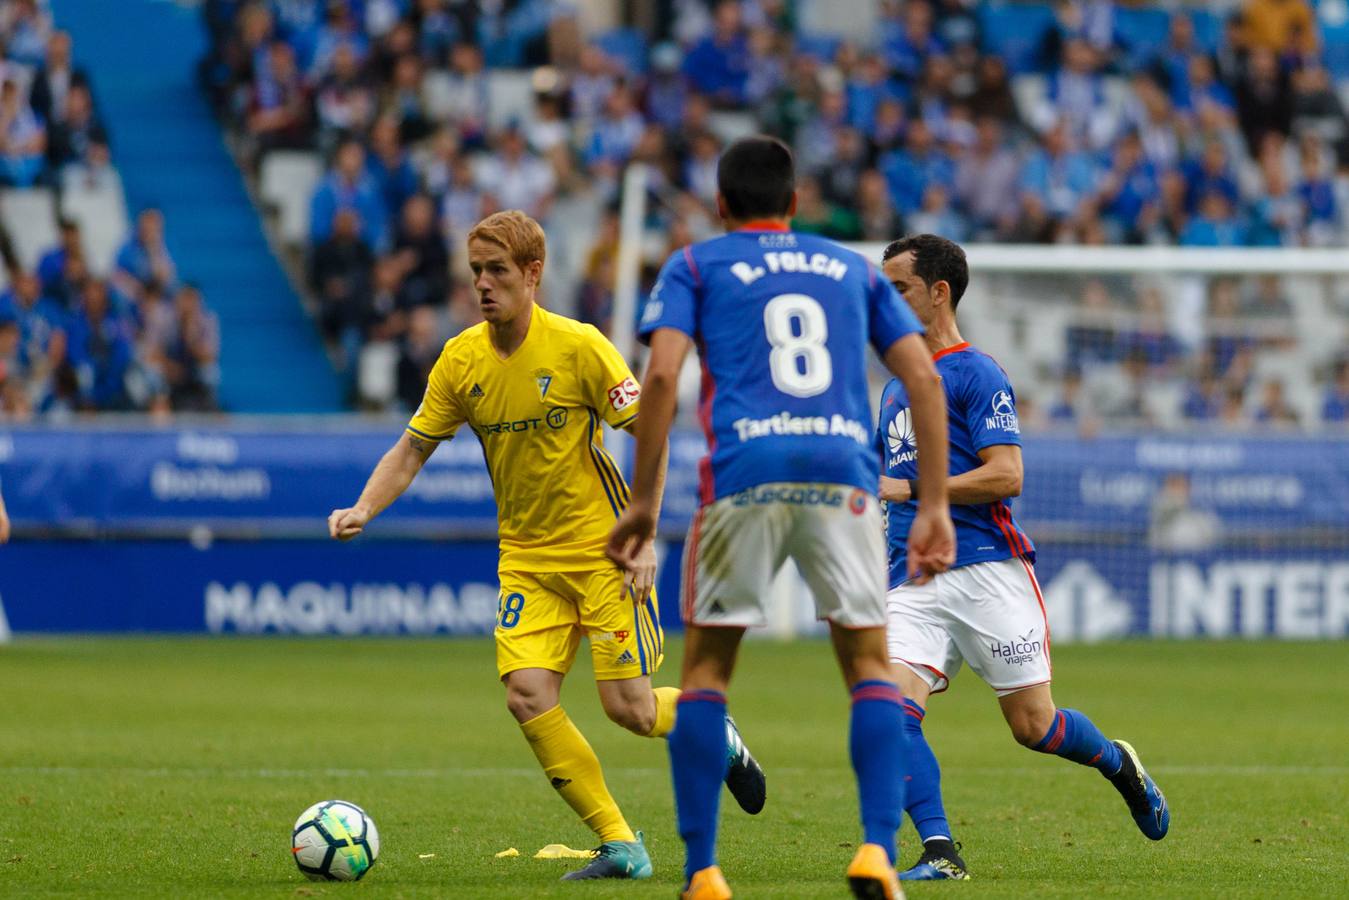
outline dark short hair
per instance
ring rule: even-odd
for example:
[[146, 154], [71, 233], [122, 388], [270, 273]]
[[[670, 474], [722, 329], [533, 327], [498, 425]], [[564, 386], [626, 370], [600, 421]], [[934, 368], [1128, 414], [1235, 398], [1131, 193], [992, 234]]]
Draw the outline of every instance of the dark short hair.
[[914, 256], [913, 271], [929, 289], [939, 281], [947, 281], [951, 294], [951, 306], [954, 311], [968, 286], [969, 272], [965, 252], [957, 243], [931, 233], [906, 236], [890, 243], [883, 252], [882, 264], [906, 252], [912, 252]]
[[736, 140], [720, 157], [717, 173], [718, 190], [724, 199], [727, 211], [732, 218], [746, 220], [758, 217], [778, 217], [787, 215], [790, 210], [795, 183], [793, 154], [784, 142], [772, 137], [756, 135]]

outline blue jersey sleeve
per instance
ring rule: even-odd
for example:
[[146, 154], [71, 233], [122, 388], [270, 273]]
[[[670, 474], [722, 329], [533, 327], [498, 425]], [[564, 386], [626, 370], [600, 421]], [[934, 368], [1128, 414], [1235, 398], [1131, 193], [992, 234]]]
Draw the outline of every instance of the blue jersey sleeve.
[[868, 291], [868, 318], [871, 344], [879, 355], [883, 355], [897, 341], [912, 333], [923, 334], [923, 328], [912, 311], [891, 284], [881, 278], [869, 261], [867, 265]]
[[991, 358], [977, 354], [968, 361], [961, 391], [961, 409], [975, 451], [998, 445], [1022, 445], [1014, 391], [1006, 374]]
[[649, 343], [651, 334], [661, 328], [672, 328], [680, 331], [693, 339], [697, 339], [697, 293], [700, 287], [700, 280], [690, 246], [670, 255], [662, 268], [639, 321], [638, 334], [643, 343]]

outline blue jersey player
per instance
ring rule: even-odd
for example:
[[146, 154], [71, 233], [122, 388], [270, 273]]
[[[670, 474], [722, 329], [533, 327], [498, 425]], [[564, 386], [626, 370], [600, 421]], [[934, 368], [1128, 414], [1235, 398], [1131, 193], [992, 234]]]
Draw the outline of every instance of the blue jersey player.
[[[911, 391], [916, 432], [940, 448], [946, 422], [939, 384], [912, 314], [866, 259], [829, 241], [787, 230], [795, 205], [793, 159], [785, 145], [773, 138], [749, 137], [732, 144], [718, 162], [718, 203], [728, 234], [677, 251], [666, 261], [639, 327], [651, 348], [637, 435], [631, 502], [610, 536], [609, 553], [625, 566], [654, 534], [658, 467], [674, 413], [677, 377], [689, 348], [696, 344], [704, 370], [699, 411], [710, 449], [701, 466], [701, 503], [684, 550], [683, 613], [687, 629], [679, 707], [669, 745], [680, 834], [686, 843], [686, 899], [719, 900], [732, 896], [714, 855], [720, 786], [726, 767], [726, 691], [744, 630], [765, 622], [766, 588], [789, 556], [813, 591], [818, 615], [829, 621], [834, 647], [852, 695], [850, 750], [859, 788], [864, 840], [847, 872], [856, 895], [886, 899], [902, 895], [893, 865], [895, 832], [902, 814], [902, 698], [892, 676], [885, 648], [884, 557], [864, 348], [873, 346]], [[910, 531], [909, 564], [918, 581], [946, 568], [953, 554], [953, 533], [945, 500], [945, 449], [925, 459], [918, 476], [924, 494]]]
[[888, 601], [889, 649], [904, 696], [908, 781], [905, 807], [925, 845], [922, 857], [900, 878], [922, 880], [967, 877], [942, 805], [938, 763], [923, 735], [922, 724], [930, 694], [944, 691], [964, 661], [994, 690], [1016, 741], [1031, 749], [1060, 756], [1097, 769], [1122, 793], [1140, 830], [1153, 841], [1165, 837], [1170, 819], [1167, 804], [1128, 743], [1108, 740], [1081, 711], [1057, 708], [1051, 696], [1050, 637], [1042, 596], [1034, 574], [1035, 547], [1011, 514], [1011, 501], [1022, 488], [1021, 442], [1015, 395], [1008, 378], [996, 362], [961, 339], [954, 313], [969, 279], [964, 252], [951, 241], [932, 235], [919, 235], [892, 242], [883, 253], [883, 272], [924, 324], [926, 342], [942, 380], [949, 420], [949, 498], [958, 541], [955, 566], [922, 584], [908, 578], [905, 541], [915, 520], [915, 494], [921, 501], [923, 486], [914, 480], [917, 462], [930, 451], [925, 439], [916, 439], [907, 387], [894, 380], [883, 391], [876, 442], [883, 464], [880, 497], [887, 501], [890, 572]]

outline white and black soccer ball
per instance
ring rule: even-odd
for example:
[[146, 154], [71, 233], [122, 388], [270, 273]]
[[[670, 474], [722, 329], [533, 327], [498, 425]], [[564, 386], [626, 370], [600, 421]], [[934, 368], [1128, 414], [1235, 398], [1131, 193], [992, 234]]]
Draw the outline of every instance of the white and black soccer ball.
[[296, 821], [292, 834], [291, 848], [296, 865], [311, 881], [355, 881], [363, 877], [375, 863], [379, 852], [379, 835], [373, 821], [360, 806], [341, 800], [328, 800], [313, 805], [304, 811]]

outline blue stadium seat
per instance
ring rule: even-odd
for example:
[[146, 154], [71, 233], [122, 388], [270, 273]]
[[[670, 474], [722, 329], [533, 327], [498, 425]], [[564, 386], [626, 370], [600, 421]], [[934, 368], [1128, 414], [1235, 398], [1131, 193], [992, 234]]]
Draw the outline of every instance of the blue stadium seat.
[[621, 62], [626, 72], [633, 74], [642, 74], [647, 70], [648, 46], [646, 36], [635, 28], [616, 28], [598, 36], [594, 42], [606, 55]]
[[1326, 66], [1335, 81], [1342, 81], [1349, 78], [1349, 21], [1328, 24], [1322, 16], [1319, 23], [1323, 45], [1323, 55]]
[[842, 39], [836, 35], [818, 34], [802, 34], [796, 37], [796, 47], [799, 51], [822, 61], [833, 61]]
[[1009, 74], [1013, 75], [1036, 71], [1041, 65], [1039, 52], [1046, 33], [1054, 21], [1054, 15], [1050, 4], [1011, 2], [1007, 3], [986, 3], [980, 7], [979, 14], [983, 37], [983, 51], [1000, 56], [1005, 60]]
[[1158, 48], [1166, 42], [1170, 27], [1170, 14], [1165, 10], [1153, 7], [1132, 8], [1117, 6], [1115, 10], [1115, 38], [1125, 51], [1128, 66], [1133, 69], [1146, 64]]
[[1214, 53], [1222, 42], [1224, 27], [1223, 19], [1210, 10], [1204, 9], [1192, 9], [1187, 12], [1194, 27], [1195, 40], [1205, 52]]

